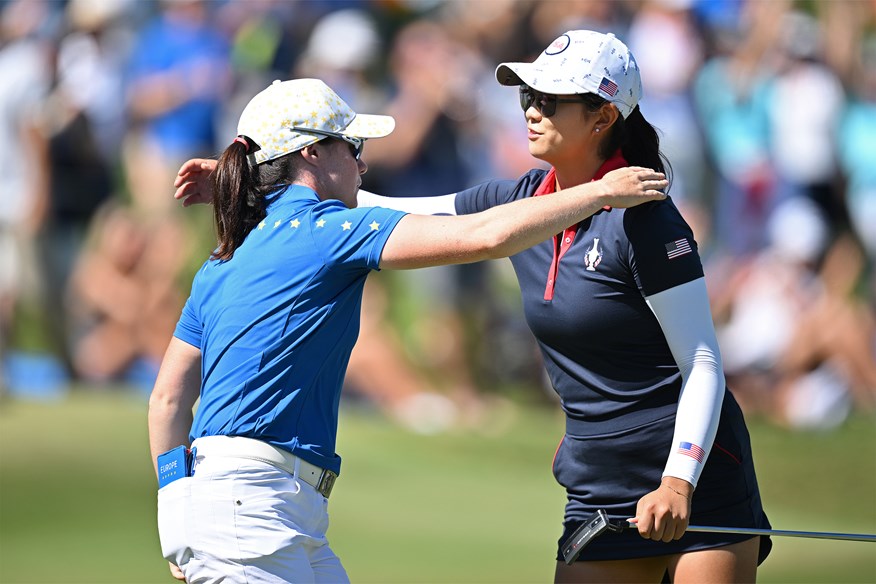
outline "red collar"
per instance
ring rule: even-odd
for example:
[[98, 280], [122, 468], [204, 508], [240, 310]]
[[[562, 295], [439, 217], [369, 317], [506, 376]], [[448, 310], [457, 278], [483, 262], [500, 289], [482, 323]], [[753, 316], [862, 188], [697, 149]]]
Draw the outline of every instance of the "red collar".
[[[553, 258], [546, 284], [544, 300], [551, 301], [553, 297], [560, 261], [571, 246], [577, 232], [578, 223], [564, 230], [562, 237], [557, 246], [557, 235], [553, 239]], [[604, 177], [607, 173], [629, 165], [621, 153], [620, 148], [597, 169], [592, 181], [598, 180]], [[551, 167], [542, 182], [532, 196], [540, 196], [556, 192], [556, 169]], [[612, 207], [606, 206], [605, 210], [610, 211]]]

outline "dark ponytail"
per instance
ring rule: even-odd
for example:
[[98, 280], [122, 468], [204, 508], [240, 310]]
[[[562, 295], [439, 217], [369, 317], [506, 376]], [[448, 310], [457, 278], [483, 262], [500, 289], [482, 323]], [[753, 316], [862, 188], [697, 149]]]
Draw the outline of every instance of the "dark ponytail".
[[[659, 149], [659, 136], [656, 130], [644, 117], [637, 105], [625, 120], [620, 114], [606, 137], [602, 142], [598, 154], [603, 159], [608, 159], [619, 149], [629, 165], [650, 168], [662, 173], [671, 174], [671, 165]], [[595, 112], [607, 102], [599, 96], [594, 94], [584, 94], [583, 98], [590, 112]]]
[[214, 200], [214, 218], [217, 231], [218, 244], [210, 259], [229, 260], [251, 230], [259, 224], [267, 215], [268, 195], [292, 183], [293, 168], [291, 154], [251, 167], [247, 156], [260, 148], [248, 137], [238, 137], [222, 154], [211, 177]]
[[617, 132], [621, 137], [620, 147], [625, 159], [632, 165], [646, 167], [665, 173], [669, 164], [659, 147], [659, 137], [656, 130], [643, 116], [637, 105], [626, 119], [618, 117]]

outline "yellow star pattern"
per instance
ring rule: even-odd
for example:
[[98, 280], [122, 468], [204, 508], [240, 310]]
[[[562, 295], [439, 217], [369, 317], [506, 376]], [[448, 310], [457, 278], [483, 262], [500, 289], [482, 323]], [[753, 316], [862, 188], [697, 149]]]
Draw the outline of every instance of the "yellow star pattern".
[[282, 224], [282, 221], [278, 220], [274, 223], [274, 229], [276, 229], [278, 227]]
[[262, 230], [266, 225], [264, 221], [261, 221], [258, 226], [257, 228], [260, 230]]
[[380, 224], [375, 221], [374, 221], [368, 226], [370, 227], [372, 231], [378, 231], [379, 229]]
[[326, 223], [327, 222], [323, 219], [318, 219], [320, 220], [316, 221], [316, 226], [320, 228], [324, 227]]
[[300, 225], [300, 221], [297, 219], [295, 219], [289, 222], [291, 227], [297, 229]]
[[342, 224], [342, 228], [344, 231], [352, 229], [351, 228], [351, 222], [347, 221], [346, 221]]
[[251, 155], [256, 165], [300, 149], [319, 140], [317, 136], [303, 132], [288, 131], [291, 126], [305, 126], [326, 131], [339, 132], [350, 129], [355, 132], [374, 137], [388, 134], [394, 125], [390, 118], [364, 116], [360, 118], [350, 107], [319, 80], [295, 80], [286, 82], [277, 81], [253, 98], [244, 110], [238, 125], [239, 132], [250, 136], [261, 147]]

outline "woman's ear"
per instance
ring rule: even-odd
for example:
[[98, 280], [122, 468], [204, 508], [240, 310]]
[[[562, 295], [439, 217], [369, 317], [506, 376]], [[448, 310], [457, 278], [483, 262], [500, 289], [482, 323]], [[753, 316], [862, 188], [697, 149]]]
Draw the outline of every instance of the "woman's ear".
[[305, 161], [311, 164], [317, 164], [322, 154], [322, 146], [320, 140], [306, 146], [300, 150], [301, 156]]
[[605, 132], [609, 130], [617, 120], [620, 115], [619, 111], [616, 106], [607, 102], [602, 105], [596, 113], [596, 119], [594, 125], [594, 131], [598, 132]]

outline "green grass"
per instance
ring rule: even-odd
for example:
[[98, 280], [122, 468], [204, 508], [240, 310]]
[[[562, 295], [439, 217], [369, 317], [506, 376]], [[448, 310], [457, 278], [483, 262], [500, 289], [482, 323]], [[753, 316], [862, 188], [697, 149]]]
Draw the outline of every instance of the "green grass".
[[[564, 497], [550, 475], [550, 461], [564, 425], [556, 412], [538, 408], [519, 409], [510, 420], [482, 432], [462, 431], [432, 437], [410, 434], [377, 417], [355, 409], [342, 412], [339, 446], [345, 466], [331, 501], [330, 540], [356, 583], [523, 583], [551, 581]], [[0, 583], [171, 582], [159, 551], [154, 515], [155, 484], [148, 455], [145, 399], [121, 394], [79, 394], [60, 403], [0, 402]], [[762, 491], [772, 523], [779, 529], [876, 533], [876, 419], [857, 417], [832, 433], [790, 433], [753, 420], [750, 425]], [[760, 582], [876, 582], [876, 544], [775, 537], [773, 553], [758, 573]]]

